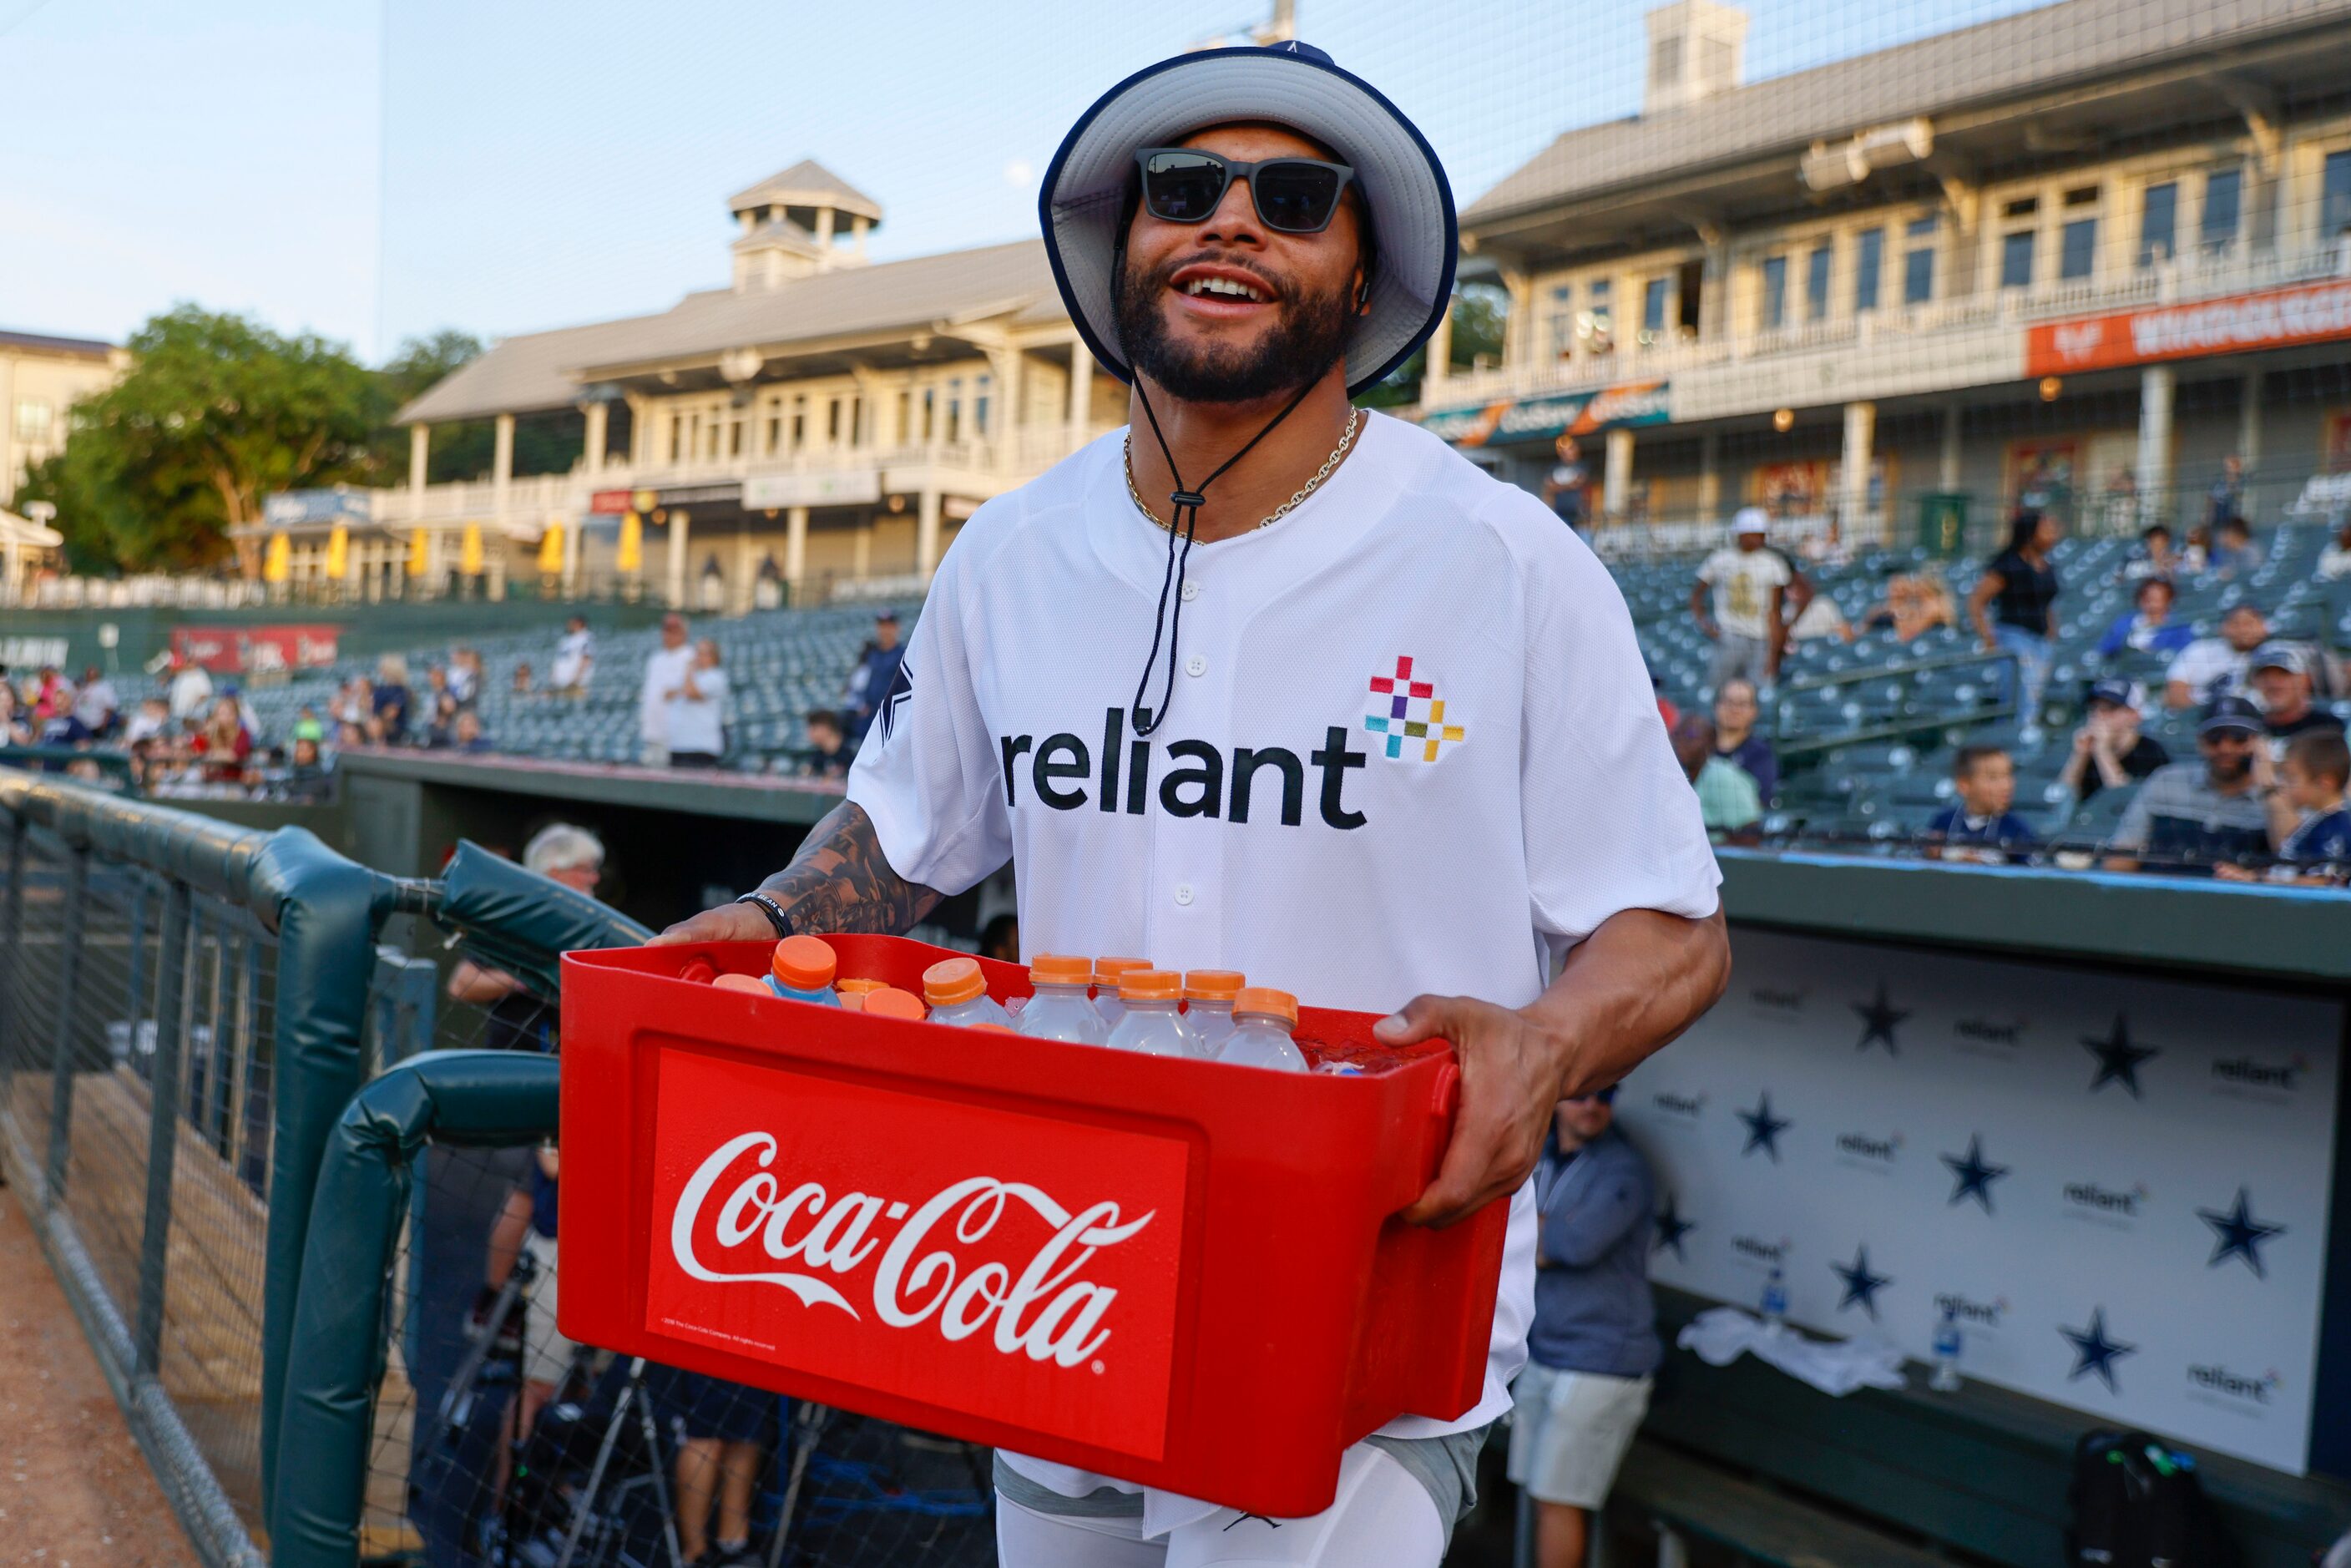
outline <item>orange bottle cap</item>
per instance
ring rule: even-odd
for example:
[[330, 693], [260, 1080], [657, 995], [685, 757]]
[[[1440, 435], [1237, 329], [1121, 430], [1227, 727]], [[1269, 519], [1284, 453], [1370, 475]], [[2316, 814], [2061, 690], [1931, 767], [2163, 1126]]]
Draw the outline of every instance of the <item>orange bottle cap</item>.
[[1092, 977], [1093, 967], [1092, 960], [1082, 956], [1039, 953], [1029, 963], [1029, 975], [1032, 984], [1088, 984]]
[[769, 996], [773, 995], [767, 985], [758, 977], [737, 973], [722, 973], [714, 977], [710, 983], [715, 988]]
[[864, 1010], [864, 1007], [869, 992], [860, 991], [836, 991], [837, 998], [841, 1010], [848, 1012], [861, 1012]]
[[1186, 972], [1184, 977], [1185, 996], [1190, 1000], [1228, 1001], [1236, 998], [1245, 986], [1245, 976], [1238, 971], [1202, 969]]
[[1118, 995], [1123, 1001], [1179, 1001], [1183, 994], [1181, 979], [1176, 972], [1143, 968], [1126, 970], [1118, 978]]
[[1097, 984], [1113, 988], [1118, 984], [1120, 976], [1133, 970], [1152, 968], [1149, 959], [1131, 957], [1098, 957], [1094, 963], [1094, 977]]
[[1236, 1015], [1252, 1014], [1275, 1017], [1294, 1027], [1298, 1015], [1298, 1003], [1292, 994], [1276, 988], [1250, 987], [1240, 989], [1235, 999]]
[[868, 1015], [920, 1022], [926, 1017], [926, 1010], [921, 999], [907, 992], [893, 988], [883, 987], [864, 994], [862, 1010]]
[[836, 992], [844, 997], [854, 994], [865, 994], [883, 988], [886, 982], [872, 978], [841, 978], [835, 982]]
[[831, 986], [838, 962], [831, 946], [816, 936], [798, 935], [785, 937], [777, 943], [771, 961], [771, 970], [780, 986], [796, 990], [813, 990]]
[[991, 1022], [985, 1022], [970, 1026], [973, 1030], [1017, 1035], [1019, 1031], [1011, 1026]]
[[942, 960], [927, 968], [923, 975], [924, 998], [934, 1008], [953, 1005], [969, 1000], [985, 993], [986, 982], [977, 959], [967, 956], [957, 956]]

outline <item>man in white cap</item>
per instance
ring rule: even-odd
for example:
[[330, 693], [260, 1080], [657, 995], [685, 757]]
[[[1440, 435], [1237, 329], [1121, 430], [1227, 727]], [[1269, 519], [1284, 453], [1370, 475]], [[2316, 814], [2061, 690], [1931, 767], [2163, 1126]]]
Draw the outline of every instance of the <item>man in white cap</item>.
[[[839, 808], [748, 903], [695, 915], [664, 940], [747, 938], [797, 931], [900, 931], [1012, 859], [1027, 951], [1148, 954], [1163, 968], [1232, 967], [1318, 1004], [1395, 1011], [1377, 1030], [1391, 1044], [1447, 1039], [1462, 1064], [1462, 1104], [1439, 1175], [1402, 1218], [1443, 1226], [1501, 1200], [1510, 1218], [1483, 1393], [1467, 1412], [1403, 1416], [1344, 1453], [1333, 1505], [1309, 1520], [1269, 1520], [1060, 1463], [998, 1453], [998, 1552], [1009, 1568], [1270, 1563], [1434, 1568], [1473, 1491], [1478, 1449], [1524, 1358], [1535, 1267], [1531, 1175], [1557, 1101], [1608, 1086], [1702, 1013], [1727, 982], [1728, 953], [1705, 827], [1666, 741], [1624, 601], [1593, 554], [1531, 495], [1492, 480], [1420, 428], [1350, 405], [1428, 338], [1448, 300], [1457, 239], [1449, 187], [1427, 142], [1381, 94], [1304, 44], [1187, 53], [1130, 77], [1081, 116], [1047, 172], [1040, 204], [1049, 253], [1074, 323], [1098, 361], [1132, 385], [1130, 425], [977, 512], [950, 549]], [[1234, 1442], [1250, 1443], [1251, 1410], [1233, 1407]]]
[[1768, 516], [1762, 507], [1742, 507], [1733, 517], [1733, 544], [1716, 549], [1703, 563], [1690, 594], [1690, 609], [1704, 632], [1718, 644], [1708, 671], [1709, 683], [1717, 691], [1732, 679], [1745, 679], [1761, 690], [1773, 685], [1786, 643], [1785, 597], [1797, 574], [1783, 556], [1767, 547]]

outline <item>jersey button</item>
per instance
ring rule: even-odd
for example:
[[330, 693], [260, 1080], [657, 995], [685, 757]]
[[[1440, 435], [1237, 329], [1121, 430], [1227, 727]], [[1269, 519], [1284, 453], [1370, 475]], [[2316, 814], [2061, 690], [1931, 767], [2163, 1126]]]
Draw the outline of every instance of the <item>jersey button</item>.
[[1194, 677], [1198, 677], [1205, 674], [1207, 665], [1205, 657], [1196, 654], [1187, 660], [1185, 667], [1187, 674]]
[[1197, 582], [1187, 579], [1181, 587], [1180, 597], [1183, 601], [1189, 602], [1196, 600], [1200, 592], [1200, 587]]
[[1175, 902], [1180, 906], [1189, 906], [1194, 901], [1194, 890], [1190, 883], [1178, 883], [1174, 891]]

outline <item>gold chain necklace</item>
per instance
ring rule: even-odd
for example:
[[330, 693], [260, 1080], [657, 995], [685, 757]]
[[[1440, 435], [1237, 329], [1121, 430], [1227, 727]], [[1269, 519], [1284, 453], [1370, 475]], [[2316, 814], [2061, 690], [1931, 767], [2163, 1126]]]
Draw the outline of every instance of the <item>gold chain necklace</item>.
[[[1255, 527], [1261, 529], [1272, 526], [1313, 493], [1348, 455], [1362, 422], [1362, 409], [1351, 407], [1349, 420], [1340, 441], [1310, 480]], [[1172, 526], [1160, 518], [1142, 497], [1135, 483], [1132, 463], [1133, 431], [1130, 427], [1125, 439], [1123, 462], [1126, 484], [1131, 499], [1142, 516], [1165, 532]]]

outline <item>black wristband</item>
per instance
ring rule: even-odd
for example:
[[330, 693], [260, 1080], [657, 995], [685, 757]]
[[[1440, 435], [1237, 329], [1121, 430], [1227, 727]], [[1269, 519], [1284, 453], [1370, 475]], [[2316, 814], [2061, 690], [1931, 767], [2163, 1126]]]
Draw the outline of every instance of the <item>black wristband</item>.
[[768, 918], [779, 940], [793, 935], [793, 925], [787, 912], [769, 895], [763, 891], [755, 891], [739, 897], [733, 902], [755, 906]]

